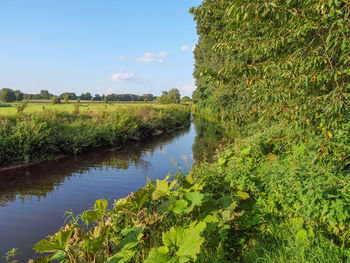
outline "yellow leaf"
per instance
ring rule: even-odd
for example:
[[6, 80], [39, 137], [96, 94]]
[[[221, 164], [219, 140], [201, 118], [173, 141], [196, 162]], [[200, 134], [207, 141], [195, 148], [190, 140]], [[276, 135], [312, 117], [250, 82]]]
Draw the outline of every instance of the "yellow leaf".
[[336, 72], [340, 75], [343, 74], [339, 71]]
[[249, 80], [248, 79], [246, 83], [247, 83], [248, 86], [249, 84]]
[[293, 120], [294, 116], [292, 114], [291, 116], [291, 120]]
[[329, 131], [328, 130], [328, 135], [331, 139], [333, 136], [333, 134]]
[[252, 83], [252, 80], [250, 80], [249, 85], [253, 84]]

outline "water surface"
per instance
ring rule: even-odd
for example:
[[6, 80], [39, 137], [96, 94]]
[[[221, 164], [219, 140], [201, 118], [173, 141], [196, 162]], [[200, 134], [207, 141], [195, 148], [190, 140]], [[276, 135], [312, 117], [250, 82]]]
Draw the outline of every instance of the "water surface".
[[7, 251], [17, 247], [21, 254], [16, 258], [24, 263], [29, 258], [35, 256], [31, 246], [46, 236], [55, 233], [65, 222], [64, 211], [71, 211], [76, 215], [87, 209], [92, 208], [96, 199], [105, 198], [111, 203], [115, 200], [125, 197], [145, 185], [148, 180], [164, 179], [169, 172], [174, 173], [179, 169], [187, 172], [195, 160], [210, 159], [222, 136], [220, 131], [202, 119], [197, 119], [189, 128], [176, 132], [159, 136], [119, 148], [110, 148], [97, 150], [76, 156], [70, 156], [60, 160], [47, 162], [26, 168], [0, 173], [0, 257]]

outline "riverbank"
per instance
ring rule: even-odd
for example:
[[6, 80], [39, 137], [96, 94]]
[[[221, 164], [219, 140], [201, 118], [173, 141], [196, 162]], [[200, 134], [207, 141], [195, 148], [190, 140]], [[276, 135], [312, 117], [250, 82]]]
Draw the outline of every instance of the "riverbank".
[[217, 150], [212, 163], [206, 162], [196, 163], [188, 174], [178, 173], [170, 178], [149, 182], [147, 186], [114, 203], [111, 210], [107, 209], [108, 203], [103, 199], [96, 201], [95, 207], [74, 218], [56, 234], [36, 244], [33, 248], [38, 252], [54, 252], [53, 255], [34, 262], [45, 262], [51, 258], [66, 258], [73, 262], [169, 262], [256, 262], [260, 260], [265, 262], [345, 262], [349, 259], [348, 232], [349, 215], [346, 209], [349, 205], [347, 172], [341, 161], [336, 165], [330, 165], [330, 159], [316, 151], [323, 139], [322, 135], [317, 136], [310, 130], [303, 133], [309, 139], [299, 138], [298, 127], [276, 123], [262, 127], [258, 122], [237, 130], [233, 144], [227, 144], [228, 138], [223, 138]]
[[79, 113], [79, 109], [73, 112], [44, 110], [43, 112], [6, 116], [0, 117], [1, 124], [0, 129], [0, 167], [7, 167], [53, 159], [58, 155], [67, 154], [77, 154], [88, 150], [94, 148], [111, 145], [121, 145], [131, 141], [144, 139], [157, 133], [175, 129], [179, 127], [188, 125], [190, 121], [190, 112], [187, 107], [178, 105], [162, 106], [133, 106], [119, 107], [116, 109], [108, 109]]

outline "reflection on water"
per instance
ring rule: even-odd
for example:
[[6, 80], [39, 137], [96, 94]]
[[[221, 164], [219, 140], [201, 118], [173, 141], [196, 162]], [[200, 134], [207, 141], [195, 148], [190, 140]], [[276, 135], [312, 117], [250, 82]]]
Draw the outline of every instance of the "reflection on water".
[[55, 232], [64, 224], [64, 212], [68, 210], [76, 214], [90, 208], [96, 199], [105, 198], [112, 202], [129, 194], [144, 186], [148, 180], [153, 180], [165, 178], [168, 172], [175, 173], [178, 167], [174, 166], [174, 162], [186, 172], [193, 165], [193, 159], [198, 160], [209, 159], [213, 154], [221, 138], [221, 133], [217, 131], [207, 122], [203, 119], [196, 119], [191, 126], [183, 130], [170, 134], [166, 134], [120, 148], [101, 149], [75, 157], [69, 156], [59, 160], [46, 162], [29, 167], [11, 171], [0, 172], [0, 257], [7, 251], [15, 247], [22, 253], [18, 258], [21, 263], [33, 256], [31, 246], [46, 236]]
[[213, 158], [214, 153], [218, 146], [222, 141], [221, 141], [224, 136], [224, 129], [215, 123], [211, 122], [203, 117], [198, 116], [194, 120], [196, 132], [196, 136], [192, 147], [194, 160], [199, 161], [206, 161], [211, 162]]
[[116, 173], [121, 170], [127, 170], [131, 167], [135, 168], [145, 176], [155, 163], [148, 160], [147, 156], [153, 157], [155, 151], [161, 154], [165, 154], [166, 144], [177, 138], [189, 133], [189, 128], [171, 134], [167, 134], [160, 137], [146, 139], [146, 141], [132, 144], [119, 148], [113, 148], [94, 150], [93, 152], [82, 154], [78, 156], [68, 156], [59, 160], [53, 161], [45, 162], [25, 168], [0, 172], [0, 206], [6, 206], [7, 203], [19, 199], [23, 201], [30, 200], [35, 195], [38, 199], [46, 197], [48, 193], [58, 189], [70, 176], [78, 174], [82, 175], [86, 174], [92, 169], [101, 173], [105, 170], [112, 170]]

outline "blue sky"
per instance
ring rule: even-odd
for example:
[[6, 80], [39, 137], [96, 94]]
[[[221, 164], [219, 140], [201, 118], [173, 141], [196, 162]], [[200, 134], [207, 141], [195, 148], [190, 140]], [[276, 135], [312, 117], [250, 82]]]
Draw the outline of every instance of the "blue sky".
[[131, 0], [127, 1], [119, 0], [0, 0], [0, 88], [4, 87], [21, 90], [26, 93], [37, 93], [44, 88], [57, 95], [70, 90], [78, 95], [84, 92], [103, 94], [116, 93], [131, 93], [138, 94], [151, 93], [159, 96], [164, 89], [179, 88], [181, 95], [191, 95], [194, 85], [194, 80], [192, 76], [194, 60], [192, 50], [198, 39], [193, 18], [188, 12], [189, 8], [201, 4], [200, 0]]

